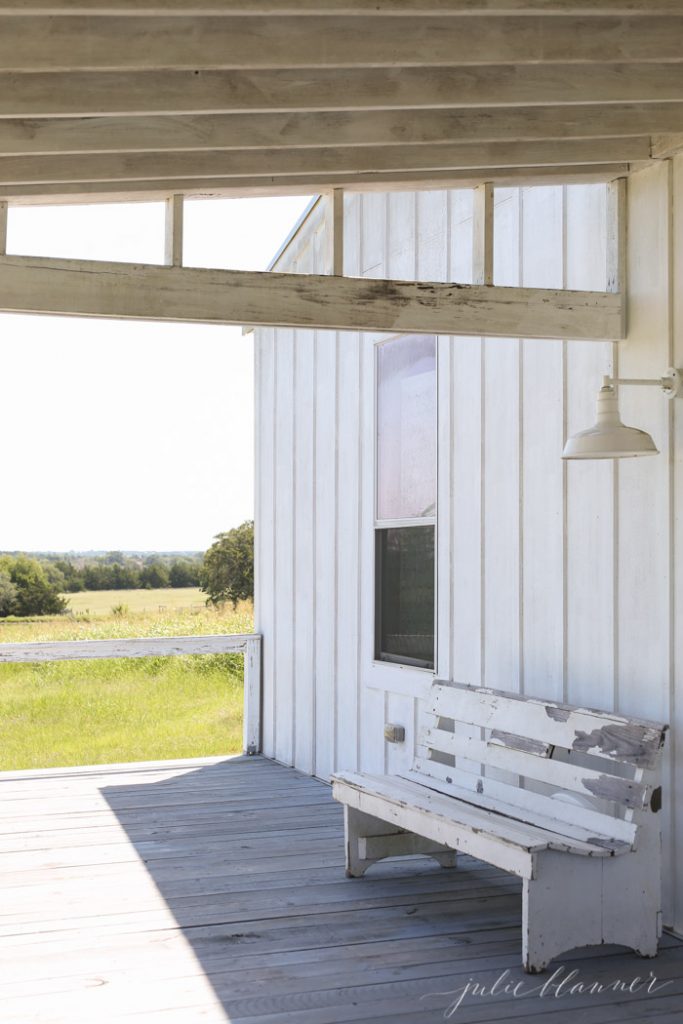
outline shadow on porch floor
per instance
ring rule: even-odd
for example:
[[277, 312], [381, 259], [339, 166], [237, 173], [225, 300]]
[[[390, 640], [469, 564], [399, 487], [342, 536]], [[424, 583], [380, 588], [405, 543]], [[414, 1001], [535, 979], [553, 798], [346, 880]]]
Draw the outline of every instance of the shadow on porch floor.
[[[443, 870], [427, 859], [394, 860], [376, 866], [361, 881], [344, 878], [341, 810], [325, 785], [263, 758], [232, 758], [0, 774], [2, 857], [0, 1020], [5, 1024], [72, 1024], [126, 1021], [155, 1024], [342, 1024], [420, 1024], [448, 1019], [470, 1024], [506, 1020], [542, 1024], [604, 1024], [629, 1021], [668, 1023], [683, 1020], [683, 943], [665, 935], [658, 960], [646, 962], [613, 946], [574, 952], [541, 977], [530, 978], [521, 971], [520, 888], [517, 879], [464, 856], [457, 871]], [[556, 986], [576, 969], [572, 984], [601, 984], [603, 990], [573, 994]], [[481, 994], [469, 989], [456, 1011], [454, 1003], [468, 982], [490, 988], [498, 978], [498, 989]], [[624, 990], [636, 977], [648, 981], [653, 973], [657, 984]], [[538, 990], [550, 979], [545, 996]]]

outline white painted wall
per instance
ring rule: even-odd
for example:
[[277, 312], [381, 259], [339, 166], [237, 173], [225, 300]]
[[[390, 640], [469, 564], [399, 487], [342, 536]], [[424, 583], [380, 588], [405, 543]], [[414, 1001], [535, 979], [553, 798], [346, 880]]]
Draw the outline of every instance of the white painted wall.
[[[656, 389], [623, 389], [623, 419], [651, 431], [662, 453], [653, 459], [563, 464], [560, 455], [565, 435], [592, 423], [599, 378], [615, 368], [617, 354], [611, 344], [442, 337], [438, 343], [439, 432], [437, 669], [440, 676], [663, 720], [683, 727], [683, 404], [667, 402]], [[374, 336], [264, 329], [257, 332], [257, 630], [264, 635], [264, 752], [325, 779], [335, 769], [393, 770], [410, 762], [420, 701], [433, 676], [425, 671], [373, 663]], [[622, 375], [654, 377], [683, 358], [683, 158], [633, 175], [629, 183], [631, 296], [629, 340], [618, 348], [618, 368]], [[578, 186], [496, 190], [496, 283], [546, 287], [605, 288], [605, 188]], [[357, 276], [469, 281], [471, 274], [471, 193], [438, 192], [348, 195], [345, 200], [345, 273]], [[683, 768], [683, 752], [670, 743], [665, 772], [666, 919], [683, 931], [683, 785], [672, 802], [674, 772]], [[325, 203], [321, 201], [277, 263], [277, 269], [326, 272], [329, 266]], [[382, 733], [385, 720], [406, 726], [406, 744], [385, 744]]]

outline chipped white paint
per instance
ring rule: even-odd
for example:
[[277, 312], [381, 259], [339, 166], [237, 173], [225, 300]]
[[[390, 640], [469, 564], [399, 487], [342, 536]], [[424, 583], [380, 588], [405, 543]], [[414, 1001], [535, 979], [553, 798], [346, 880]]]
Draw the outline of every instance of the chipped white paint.
[[[407, 777], [343, 772], [333, 777], [333, 796], [346, 806], [347, 875], [360, 876], [379, 858], [429, 851], [401, 839], [397, 844], [368, 842], [364, 837], [376, 834], [383, 822], [457, 850], [463, 850], [523, 877], [523, 963], [528, 973], [540, 972], [556, 957], [578, 946], [615, 942], [630, 946], [645, 957], [656, 955], [661, 911], [660, 761], [667, 727], [481, 688], [434, 683], [429, 703], [434, 726], [425, 732], [426, 759], [418, 755]], [[596, 748], [606, 767], [597, 773], [582, 763], [586, 724], [594, 726]], [[498, 716], [505, 718], [520, 734], [491, 734]], [[463, 736], [459, 725], [476, 725], [486, 740]], [[491, 768], [508, 772], [506, 784], [490, 779]], [[584, 792], [584, 804], [568, 799], [566, 790]], [[453, 722], [451, 729], [437, 727], [443, 721]], [[622, 815], [623, 806], [630, 809], [628, 822]], [[469, 775], [473, 785], [461, 785]], [[633, 766], [624, 776], [624, 763]], [[538, 739], [545, 731], [545, 745]]]

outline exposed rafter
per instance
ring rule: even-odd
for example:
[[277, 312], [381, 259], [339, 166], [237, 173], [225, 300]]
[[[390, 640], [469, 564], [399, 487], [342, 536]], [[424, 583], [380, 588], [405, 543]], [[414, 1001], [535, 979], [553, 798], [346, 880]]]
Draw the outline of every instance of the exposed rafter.
[[260, 178], [155, 179], [49, 185], [44, 184], [0, 186], [0, 192], [14, 203], [24, 205], [48, 202], [107, 201], [165, 199], [169, 192], [181, 193], [187, 198], [308, 195], [339, 188], [352, 192], [393, 191], [477, 187], [484, 179], [499, 187], [552, 184], [604, 183], [629, 174], [630, 169], [644, 164], [614, 164], [576, 165], [552, 167], [490, 168], [443, 172], [427, 171], [378, 172], [349, 175], [302, 175]]
[[431, 176], [445, 175], [452, 171], [482, 171], [488, 168], [547, 167], [596, 164], [600, 165], [649, 159], [650, 147], [648, 138], [598, 140], [574, 144], [567, 142], [480, 144], [458, 146], [358, 148], [313, 150], [304, 149], [206, 152], [199, 156], [194, 152], [163, 153], [75, 155], [36, 157], [0, 157], [0, 189], [19, 184], [53, 185], [79, 183], [102, 183], [134, 180], [195, 179], [199, 188], [203, 179], [246, 178], [274, 180], [299, 175], [319, 179], [322, 186], [327, 178], [353, 180], [354, 176], [374, 172], [430, 172]]
[[683, 62], [683, 16], [643, 18], [623, 17], [590, 18], [529, 16], [471, 17], [365, 16], [359, 19], [332, 15], [323, 18], [263, 17], [71, 17], [60, 18], [5, 17], [0, 35], [0, 66], [6, 71], [72, 71], [262, 68], [460, 66], [484, 64], [595, 63], [643, 61]]
[[0, 311], [231, 324], [277, 325], [329, 329], [524, 337], [550, 339], [612, 340], [620, 337], [622, 296], [612, 293], [444, 284], [309, 275], [199, 269], [8, 256], [0, 257]]
[[245, 194], [379, 185], [427, 187], [486, 180], [495, 184], [564, 173], [568, 180], [607, 180], [610, 173], [623, 174], [653, 157], [652, 138], [683, 134], [683, 11], [680, 0], [381, 0], [165, 0], [93, 0], [0, 0], [0, 199], [101, 194], [222, 192]]
[[155, 3], [145, 0], [86, 0], [55, 0], [51, 3], [44, 0], [0, 0], [0, 15], [11, 14], [46, 16], [69, 14], [94, 15], [129, 15], [242, 16], [300, 15], [309, 17], [329, 14], [361, 16], [382, 14], [431, 16], [448, 14], [463, 15], [538, 14], [549, 15], [637, 15], [674, 14], [680, 11], [679, 0], [375, 0], [369, 5], [366, 0], [165, 0]]
[[[136, 152], [287, 149], [305, 147], [313, 149], [350, 146], [395, 147], [398, 154], [405, 145], [438, 145], [471, 142], [515, 142], [570, 139], [631, 138], [658, 132], [683, 132], [683, 103], [595, 107], [540, 107], [477, 111], [366, 111], [353, 114], [308, 113], [283, 116], [271, 114], [247, 115], [211, 115], [197, 120], [192, 117], [55, 119], [30, 123], [13, 120], [0, 120], [0, 156]], [[562, 157], [554, 163], [567, 162]]]
[[120, 75], [115, 72], [28, 73], [22, 75], [0, 72], [0, 117], [29, 118], [141, 115], [146, 113], [189, 114], [343, 111], [378, 109], [442, 109], [563, 105], [683, 102], [683, 64], [640, 63], [584, 65], [577, 74], [576, 65], [501, 65], [458, 68], [385, 68], [280, 70], [196, 71], [143, 71]]

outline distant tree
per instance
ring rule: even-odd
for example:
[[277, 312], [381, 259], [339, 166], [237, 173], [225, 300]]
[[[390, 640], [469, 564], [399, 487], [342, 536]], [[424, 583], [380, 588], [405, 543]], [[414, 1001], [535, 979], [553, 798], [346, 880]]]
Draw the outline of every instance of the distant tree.
[[169, 572], [170, 586], [176, 588], [195, 587], [199, 585], [199, 580], [200, 566], [198, 562], [187, 559], [177, 559], [172, 562]]
[[69, 559], [59, 559], [54, 562], [54, 567], [61, 572], [65, 581], [63, 591], [70, 593], [82, 591], [84, 588], [82, 571], [75, 566]]
[[154, 589], [165, 588], [169, 586], [169, 571], [163, 563], [155, 560], [150, 562], [144, 566], [140, 573], [140, 586], [146, 589]]
[[4, 570], [0, 570], [0, 617], [5, 617], [12, 614], [15, 607], [17, 594], [17, 588], [12, 582], [11, 578], [8, 572]]
[[93, 562], [86, 565], [83, 571], [83, 586], [86, 591], [94, 591], [110, 589], [110, 577], [107, 566], [100, 562]]
[[207, 603], [220, 604], [230, 600], [235, 607], [239, 600], [253, 598], [254, 590], [254, 526], [253, 521], [246, 521], [238, 527], [217, 535], [215, 541], [205, 554], [200, 574], [200, 587], [208, 596]]
[[59, 587], [51, 581], [43, 565], [38, 560], [23, 555], [0, 558], [0, 572], [9, 576], [10, 581], [17, 590], [11, 613], [22, 616], [64, 613], [67, 607], [66, 601], [60, 596]]
[[65, 592], [66, 588], [66, 578], [64, 574], [55, 562], [48, 561], [40, 563], [44, 567], [45, 574], [50, 582], [59, 593]]
[[122, 564], [114, 563], [109, 568], [109, 574], [111, 586], [107, 589], [122, 590], [130, 590], [140, 588], [141, 583], [140, 578], [140, 573], [136, 567], [129, 564]]

